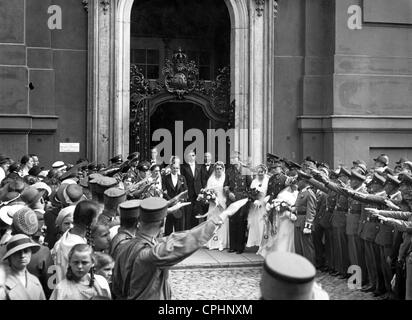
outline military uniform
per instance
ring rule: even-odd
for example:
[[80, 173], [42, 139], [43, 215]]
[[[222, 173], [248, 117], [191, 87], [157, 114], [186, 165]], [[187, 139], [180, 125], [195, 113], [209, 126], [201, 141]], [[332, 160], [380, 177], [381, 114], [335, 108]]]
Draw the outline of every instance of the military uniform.
[[[364, 286], [368, 281], [368, 275], [366, 266], [365, 255], [364, 256], [365, 249], [364, 242], [359, 236], [358, 229], [359, 231], [359, 223], [360, 225], [362, 211], [364, 206], [360, 201], [352, 197], [349, 197], [348, 204], [349, 209], [348, 210], [346, 229], [346, 233], [348, 238], [348, 249], [350, 264], [361, 267], [363, 277], [361, 278]], [[366, 188], [363, 184], [353, 191], [357, 192], [366, 193]]]
[[126, 193], [124, 190], [117, 188], [110, 188], [104, 192], [104, 208], [102, 214], [99, 215], [98, 220], [100, 224], [106, 225], [110, 228], [119, 225], [120, 221], [117, 213], [119, 204], [126, 200]]
[[385, 221], [385, 224], [396, 227], [404, 232], [404, 243], [408, 249], [405, 250], [405, 245], [402, 251], [404, 257], [400, 256], [400, 259], [405, 259], [406, 255], [406, 300], [412, 300], [412, 251], [410, 246], [412, 238], [411, 236], [412, 230], [412, 212], [390, 211], [386, 211], [380, 210], [379, 214], [392, 219]]
[[305, 234], [303, 229], [307, 229], [311, 230], [314, 220], [316, 213], [316, 196], [314, 192], [310, 186], [307, 186], [300, 190], [295, 204], [297, 219], [295, 222], [294, 238], [295, 248], [296, 253], [301, 255], [308, 259], [312, 264], [315, 264], [315, 250], [313, 241], [313, 237], [312, 233]]
[[[127, 201], [119, 204], [120, 217], [120, 221], [121, 225], [117, 233], [113, 238], [110, 245], [109, 253], [115, 261], [118, 254], [122, 248], [124, 244], [125, 244], [130, 240], [134, 238], [137, 230], [137, 219], [139, 216], [139, 210], [141, 202], [140, 200], [133, 200]], [[136, 219], [136, 225], [129, 228], [131, 229], [126, 229], [123, 221], [127, 219]]]
[[[314, 232], [313, 234], [316, 258], [316, 265], [319, 269], [324, 264], [330, 272], [335, 271], [334, 259], [333, 251], [334, 253], [333, 240], [333, 231], [331, 221], [333, 211], [336, 204], [337, 194], [333, 191], [329, 189], [321, 182], [315, 179], [310, 175], [299, 170], [298, 169], [298, 174], [302, 177], [312, 186], [317, 190], [316, 194], [317, 202], [316, 215], [314, 221]], [[323, 244], [323, 236], [325, 240]]]
[[336, 205], [337, 199], [337, 193], [331, 190], [329, 190], [327, 194], [326, 203], [326, 208], [325, 212], [320, 219], [319, 223], [325, 230], [325, 250], [326, 264], [330, 272], [336, 272], [337, 268], [335, 264], [336, 259], [335, 258], [335, 253], [336, 249], [333, 242], [333, 234], [332, 219], [333, 211]]
[[334, 265], [337, 272], [343, 277], [347, 276], [347, 272], [349, 265], [349, 260], [348, 245], [346, 233], [346, 217], [348, 210], [348, 198], [341, 193], [341, 188], [336, 184], [332, 182], [328, 182], [326, 185], [328, 188], [337, 193], [336, 205], [333, 211], [331, 222], [333, 230], [333, 243], [335, 251], [334, 252]]
[[[236, 214], [229, 218], [229, 250], [233, 252], [234, 250], [240, 253], [244, 251], [247, 238], [246, 231], [247, 233], [247, 218], [249, 209], [249, 205], [247, 204], [240, 209]], [[248, 191], [252, 181], [252, 179], [249, 172], [243, 172], [234, 166], [230, 166], [226, 171], [226, 180], [224, 184], [235, 196], [235, 201], [243, 199], [248, 197]]]
[[323, 242], [323, 238], [326, 232], [325, 228], [321, 225], [321, 221], [323, 217], [326, 213], [327, 205], [327, 199], [328, 195], [324, 191], [318, 190], [316, 192], [316, 200], [317, 204], [316, 209], [316, 214], [314, 220], [314, 224], [313, 237], [315, 252], [316, 260], [315, 258], [317, 268], [321, 268], [325, 267], [326, 259], [325, 249], [325, 245]]
[[[154, 238], [148, 235], [141, 229], [137, 232], [136, 237], [125, 244], [116, 259], [113, 277], [113, 293], [118, 299], [139, 300], [167, 300], [171, 299], [171, 290], [168, 282], [169, 272], [169, 268], [183, 260], [208, 242], [216, 230], [216, 225], [221, 222], [219, 217], [212, 217], [211, 219], [197, 226], [190, 230], [177, 233], [172, 233], [170, 236], [161, 238]], [[141, 215], [142, 222], [147, 223], [160, 221], [164, 219], [166, 215], [167, 205], [167, 200], [152, 198], [143, 200], [141, 204]]]
[[[367, 291], [375, 290], [376, 295], [384, 292], [384, 284], [380, 258], [380, 253], [379, 246], [374, 242], [379, 231], [380, 225], [378, 219], [372, 216], [363, 210], [360, 217], [358, 233], [359, 237], [364, 241], [366, 267], [368, 274], [369, 286], [363, 289]], [[356, 197], [362, 202], [367, 203], [369, 207], [380, 209], [384, 207], [384, 202], [383, 200], [387, 198], [385, 191], [381, 191], [374, 194], [361, 194]], [[379, 175], [375, 174], [371, 182], [376, 181], [383, 185], [385, 179]]]

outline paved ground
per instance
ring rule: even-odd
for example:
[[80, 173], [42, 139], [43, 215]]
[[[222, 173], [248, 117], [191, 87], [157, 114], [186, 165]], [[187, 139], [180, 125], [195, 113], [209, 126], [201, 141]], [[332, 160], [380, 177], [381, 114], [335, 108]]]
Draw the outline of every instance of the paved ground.
[[248, 250], [242, 254], [230, 253], [226, 250], [222, 251], [202, 249], [203, 250], [199, 250], [192, 255], [174, 267], [174, 269], [202, 268], [231, 267], [245, 267], [260, 266], [263, 264], [263, 260], [262, 256], [255, 254], [256, 250]]
[[[246, 253], [239, 255], [225, 251], [221, 252], [217, 251], [200, 250], [192, 256], [181, 263], [171, 270], [170, 275], [170, 279], [174, 300], [255, 300], [259, 299], [260, 291], [259, 286], [261, 274], [263, 259], [259, 256], [252, 252]], [[345, 280], [341, 280], [328, 274], [318, 273], [316, 280], [321, 284], [322, 288], [328, 292], [331, 300], [372, 300], [377, 299], [370, 293], [365, 293], [355, 290], [350, 290]]]
[[[259, 285], [261, 274], [261, 268], [257, 267], [242, 267], [240, 268], [176, 269], [171, 271], [170, 275], [170, 279], [172, 286], [173, 300], [258, 300], [260, 294]], [[331, 300], [378, 300], [370, 293], [365, 293], [355, 290], [350, 290], [344, 280], [338, 279], [327, 274], [320, 274], [317, 278], [323, 289], [327, 291]]]

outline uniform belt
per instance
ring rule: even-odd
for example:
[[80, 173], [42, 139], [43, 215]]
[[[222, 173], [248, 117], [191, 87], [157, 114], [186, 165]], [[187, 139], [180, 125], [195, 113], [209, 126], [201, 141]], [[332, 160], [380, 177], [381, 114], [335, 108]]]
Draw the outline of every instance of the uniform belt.
[[298, 210], [297, 215], [306, 215], [306, 211], [299, 211]]
[[337, 211], [345, 212], [349, 209], [347, 208], [339, 207], [335, 207], [336, 212]]
[[349, 209], [348, 213], [351, 214], [356, 214], [360, 215], [361, 213], [361, 211], [359, 210], [360, 211], [356, 210], [357, 211]]

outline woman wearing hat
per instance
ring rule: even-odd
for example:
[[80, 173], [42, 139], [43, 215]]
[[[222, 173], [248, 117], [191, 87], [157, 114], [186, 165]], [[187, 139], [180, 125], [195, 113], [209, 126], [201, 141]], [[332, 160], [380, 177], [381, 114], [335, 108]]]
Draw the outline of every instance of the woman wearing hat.
[[45, 300], [45, 295], [42, 287], [38, 279], [27, 270], [27, 267], [30, 262], [32, 254], [39, 250], [40, 246], [32, 241], [28, 236], [21, 234], [17, 234], [11, 238], [7, 246], [7, 251], [2, 261], [8, 261], [9, 267], [8, 273], [5, 285], [6, 289], [7, 298], [11, 300]]

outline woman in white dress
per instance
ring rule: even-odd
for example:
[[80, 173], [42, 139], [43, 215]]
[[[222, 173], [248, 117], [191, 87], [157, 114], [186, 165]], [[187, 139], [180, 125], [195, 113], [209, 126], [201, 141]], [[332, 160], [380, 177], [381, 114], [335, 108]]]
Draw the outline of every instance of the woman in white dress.
[[251, 206], [248, 215], [248, 232], [247, 247], [260, 246], [262, 241], [264, 229], [265, 222], [264, 217], [266, 211], [264, 199], [266, 196], [268, 186], [269, 178], [267, 174], [267, 167], [264, 165], [259, 165], [257, 168], [257, 176], [252, 182], [250, 188], [259, 191], [258, 197]]
[[[298, 192], [296, 184], [292, 184], [280, 192], [275, 200], [273, 209], [269, 209], [267, 205], [268, 213], [266, 216], [266, 221], [264, 235], [261, 247], [258, 253], [264, 257], [269, 253], [274, 251], [291, 252], [295, 252], [294, 241], [294, 222], [297, 218], [296, 215], [291, 212], [291, 208], [295, 203], [297, 198]], [[273, 221], [270, 221], [269, 216], [271, 213], [273, 216]]]
[[[213, 171], [210, 177], [207, 182], [206, 189], [213, 189], [216, 195], [216, 201], [209, 202], [209, 208], [207, 213], [203, 216], [197, 216], [200, 218], [207, 216], [208, 221], [212, 216], [217, 216], [226, 209], [226, 198], [223, 189], [226, 176], [225, 173], [225, 167], [224, 163], [220, 161], [215, 163]], [[206, 246], [211, 250], [216, 249], [222, 251], [229, 247], [229, 224], [226, 220], [221, 227], [217, 230], [211, 240], [209, 240]]]

